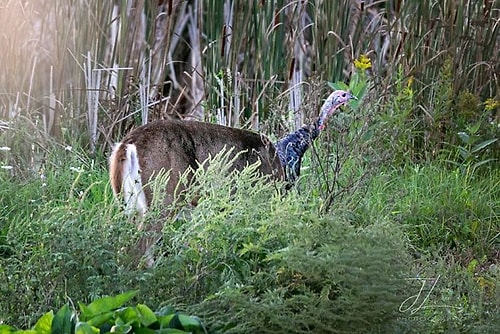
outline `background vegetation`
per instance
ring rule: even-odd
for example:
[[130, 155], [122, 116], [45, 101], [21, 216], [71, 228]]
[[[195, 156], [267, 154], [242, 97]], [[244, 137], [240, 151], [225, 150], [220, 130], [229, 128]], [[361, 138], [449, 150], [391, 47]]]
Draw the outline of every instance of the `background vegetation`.
[[[27, 329], [49, 310], [80, 302], [89, 303], [103, 296], [138, 290], [135, 299], [156, 309], [169, 305], [200, 317], [209, 332], [245, 333], [250, 332], [449, 332], [484, 333], [500, 327], [499, 248], [500, 241], [499, 100], [500, 3], [494, 0], [425, 2], [403, 1], [199, 1], [32, 1], [0, 0], [1, 42], [0, 64], [0, 322]], [[331, 86], [342, 87], [344, 82], [363, 99], [335, 117], [306, 158], [298, 186], [286, 195], [252, 173], [252, 167], [240, 173], [220, 176], [228, 160], [223, 151], [199, 176], [191, 191], [200, 196], [199, 205], [165, 221], [163, 236], [154, 254], [157, 260], [152, 268], [145, 268], [133, 251], [142, 235], [113, 201], [107, 179], [106, 158], [111, 144], [137, 125], [159, 118], [175, 117], [190, 118], [256, 130], [277, 138], [315, 117]], [[152, 209], [145, 223], [163, 219]]]

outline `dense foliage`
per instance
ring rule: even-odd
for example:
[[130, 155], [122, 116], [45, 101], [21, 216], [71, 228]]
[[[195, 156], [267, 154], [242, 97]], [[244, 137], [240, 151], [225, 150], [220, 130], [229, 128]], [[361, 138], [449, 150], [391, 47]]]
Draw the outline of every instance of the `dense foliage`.
[[[189, 314], [198, 314], [210, 332], [341, 332], [356, 328], [358, 332], [397, 332], [410, 328], [426, 330], [451, 329], [473, 332], [475, 328], [491, 329], [498, 320], [499, 293], [497, 283], [500, 273], [497, 266], [498, 232], [498, 170], [480, 178], [431, 166], [379, 171], [358, 191], [336, 201], [333, 209], [327, 214], [320, 214], [321, 199], [311, 191], [307, 196], [294, 191], [282, 195], [280, 188], [255, 175], [253, 165], [241, 172], [223, 176], [228, 156], [222, 152], [205, 171], [199, 169], [197, 181], [186, 195], [198, 197], [198, 207], [187, 209], [182, 202], [176, 204], [183, 208], [174, 218], [164, 218], [153, 210], [144, 218], [144, 224], [165, 220], [162, 238], [154, 250], [155, 265], [147, 270], [137, 258], [135, 245], [143, 236], [122, 213], [112, 199], [102, 165], [89, 163], [89, 157], [55, 148], [53, 159], [65, 155], [64, 163], [47, 168], [43, 179], [20, 186], [18, 180], [4, 177], [2, 192], [2, 256], [0, 260], [1, 321], [21, 327], [33, 325], [38, 317], [73, 300], [89, 303], [96, 298], [136, 289], [138, 301], [158, 308], [167, 303]], [[320, 177], [311, 172], [306, 178]]]
[[134, 306], [123, 306], [136, 295], [136, 290], [118, 295], [100, 298], [87, 305], [80, 303], [78, 312], [65, 305], [55, 313], [51, 311], [46, 313], [37, 321], [32, 330], [19, 330], [7, 325], [0, 325], [0, 333], [5, 334], [11, 333], [24, 334], [34, 333], [39, 334], [64, 333], [89, 334], [100, 333], [162, 333], [166, 334], [199, 333], [206, 333], [205, 329], [197, 318], [178, 313], [171, 307], [165, 307], [156, 312], [152, 311], [147, 305], [141, 304]]
[[[491, 333], [500, 327], [500, 233], [499, 48], [498, 1], [245, 1], [129, 1], [12, 1], [0, 1], [1, 37], [0, 76], [0, 332], [32, 328], [48, 331], [56, 319], [84, 322], [106, 313], [108, 324], [123, 332], [161, 332], [159, 324], [183, 330], [180, 315], [189, 330], [219, 333], [403, 333]], [[239, 127], [258, 129], [274, 140], [315, 116], [330, 88], [349, 89], [360, 98], [331, 119], [326, 130], [304, 158], [301, 178], [290, 192], [254, 174], [256, 165], [237, 173], [228, 173], [228, 152], [222, 152], [201, 168], [183, 198], [173, 203], [168, 216], [160, 203], [166, 173], [152, 184], [157, 200], [145, 217], [126, 217], [112, 196], [106, 169], [109, 146], [134, 125], [173, 113]], [[146, 259], [137, 250], [144, 239], [157, 241]], [[165, 226], [158, 236], [135, 228], [159, 223]], [[102, 314], [88, 313], [88, 305], [101, 305]], [[143, 311], [149, 315], [150, 322], [137, 316]]]

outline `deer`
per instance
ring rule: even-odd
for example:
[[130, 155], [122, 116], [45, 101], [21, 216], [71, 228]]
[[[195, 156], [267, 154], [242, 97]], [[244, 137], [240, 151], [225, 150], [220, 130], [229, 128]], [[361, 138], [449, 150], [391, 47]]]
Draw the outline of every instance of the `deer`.
[[[233, 164], [231, 170], [241, 170], [250, 164], [260, 162], [258, 172], [263, 175], [267, 175], [272, 180], [284, 180], [284, 171], [274, 145], [266, 136], [252, 131], [192, 120], [176, 120], [172, 119], [155, 121], [139, 127], [127, 134], [122, 141], [114, 146], [109, 161], [109, 171], [110, 181], [113, 192], [117, 197], [122, 196], [125, 204], [125, 211], [130, 214], [134, 212], [144, 215], [152, 201], [152, 192], [150, 187], [146, 186], [162, 170], [170, 172], [164, 200], [165, 207], [171, 204], [175, 197], [176, 193], [183, 190], [179, 185], [180, 176], [188, 169], [196, 169], [200, 163], [229, 147], [238, 155]], [[192, 174], [187, 176], [192, 179]]]

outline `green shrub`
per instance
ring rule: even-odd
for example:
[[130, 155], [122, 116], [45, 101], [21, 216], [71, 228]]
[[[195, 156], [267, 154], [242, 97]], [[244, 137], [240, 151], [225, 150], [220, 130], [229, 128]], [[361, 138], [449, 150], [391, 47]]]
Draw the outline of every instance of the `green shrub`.
[[[217, 160], [205, 170], [198, 170], [197, 179], [187, 192], [186, 197], [197, 196], [199, 204], [187, 213], [182, 223], [174, 218], [164, 226], [161, 246], [156, 249], [156, 263], [142, 289], [143, 296], [149, 296], [152, 306], [168, 299], [183, 304], [186, 309], [201, 316], [211, 331], [239, 333], [248, 332], [304, 332], [311, 331], [328, 332], [355, 330], [359, 332], [373, 332], [374, 327], [381, 330], [398, 319], [398, 305], [408, 296], [407, 283], [411, 263], [405, 248], [405, 239], [398, 227], [382, 220], [369, 221], [363, 228], [352, 227], [342, 216], [319, 217], [314, 203], [292, 191], [285, 196], [272, 184], [254, 174], [255, 166], [225, 176]], [[148, 294], [153, 290], [157, 295]]]
[[42, 176], [25, 183], [13, 178], [4, 178], [2, 186], [2, 229], [0, 267], [0, 320], [21, 327], [29, 327], [46, 309], [57, 308], [67, 302], [68, 297], [86, 302], [103, 295], [118, 293], [128, 289], [131, 278], [128, 274], [130, 260], [123, 250], [136, 240], [135, 227], [119, 212], [106, 188], [107, 181], [103, 170], [89, 159], [76, 154], [53, 147]]
[[[186, 313], [199, 315], [211, 332], [356, 332], [385, 333], [398, 332], [490, 329], [496, 318], [498, 295], [494, 250], [498, 248], [498, 213], [495, 208], [498, 198], [498, 174], [493, 169], [489, 178], [482, 174], [465, 174], [459, 170], [451, 172], [439, 165], [386, 170], [374, 175], [369, 184], [336, 199], [327, 215], [318, 213], [323, 200], [311, 190], [306, 196], [295, 189], [283, 194], [282, 187], [254, 174], [255, 164], [240, 172], [227, 172], [229, 157], [224, 151], [196, 173], [196, 178], [179, 202], [173, 204], [175, 215], [165, 215], [165, 208], [154, 206], [144, 219], [143, 224], [164, 224], [161, 239], [153, 250], [155, 261], [153, 268], [138, 267], [134, 250], [141, 237], [131, 220], [125, 217], [111, 197], [103, 165], [81, 155], [53, 150], [42, 180], [38, 175], [31, 184], [4, 176], [1, 190], [3, 218], [0, 263], [0, 320], [21, 328], [31, 327], [48, 309], [58, 309], [73, 299], [88, 303], [103, 297], [137, 289], [139, 298], [155, 310], [170, 304]], [[422, 280], [440, 276], [428, 302], [418, 296]], [[405, 309], [413, 298], [422, 306]], [[350, 174], [358, 165], [347, 163], [344, 167]], [[154, 191], [160, 194], [163, 184], [156, 182]], [[197, 200], [197, 207], [189, 207], [192, 198]]]
[[[295, 218], [292, 223], [301, 226], [287, 233], [290, 240], [288, 246], [269, 250], [261, 265], [252, 269], [247, 279], [232, 287], [222, 287], [192, 309], [200, 313], [207, 312], [206, 319], [214, 332], [240, 333], [245, 332], [274, 333], [299, 333], [312, 332], [331, 333], [355, 331], [361, 333], [386, 332], [399, 318], [398, 307], [408, 294], [406, 281], [409, 262], [399, 234], [394, 227], [382, 223], [366, 229], [357, 229], [333, 219], [317, 219], [306, 214]], [[209, 310], [225, 310], [215, 313]]]
[[115, 296], [107, 296], [94, 301], [88, 305], [79, 302], [79, 311], [73, 310], [67, 304], [60, 308], [58, 312], [49, 311], [38, 320], [31, 330], [21, 331], [7, 325], [0, 325], [0, 333], [4, 334], [13, 333], [57, 334], [64, 333], [90, 334], [97, 333], [160, 333], [170, 334], [193, 333], [206, 333], [204, 326], [197, 318], [176, 312], [172, 307], [165, 307], [154, 313], [147, 305], [141, 304], [134, 306], [123, 306], [136, 295], [137, 291], [131, 291]]

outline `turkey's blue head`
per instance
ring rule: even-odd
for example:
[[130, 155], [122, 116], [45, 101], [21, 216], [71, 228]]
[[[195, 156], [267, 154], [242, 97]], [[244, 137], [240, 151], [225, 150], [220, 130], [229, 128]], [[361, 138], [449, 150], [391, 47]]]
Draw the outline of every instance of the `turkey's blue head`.
[[340, 90], [336, 90], [328, 96], [321, 108], [320, 114], [318, 122], [318, 126], [320, 130], [323, 130], [328, 117], [332, 115], [339, 107], [348, 103], [352, 99], [357, 99], [351, 92], [347, 91]]

